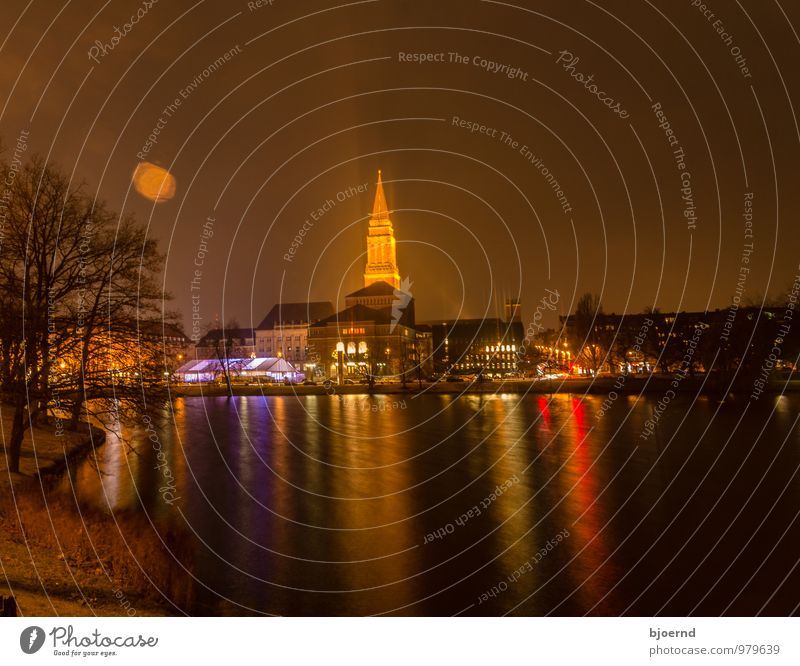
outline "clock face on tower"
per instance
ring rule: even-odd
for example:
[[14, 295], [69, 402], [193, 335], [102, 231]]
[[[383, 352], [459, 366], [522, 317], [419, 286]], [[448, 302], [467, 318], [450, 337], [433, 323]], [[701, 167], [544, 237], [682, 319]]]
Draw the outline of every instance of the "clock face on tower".
[[400, 278], [396, 258], [396, 245], [382, 182], [381, 172], [379, 171], [375, 198], [372, 212], [369, 223], [367, 242], [367, 263], [364, 275], [364, 286], [367, 287], [377, 282], [383, 281], [391, 285], [397, 290], [400, 286]]

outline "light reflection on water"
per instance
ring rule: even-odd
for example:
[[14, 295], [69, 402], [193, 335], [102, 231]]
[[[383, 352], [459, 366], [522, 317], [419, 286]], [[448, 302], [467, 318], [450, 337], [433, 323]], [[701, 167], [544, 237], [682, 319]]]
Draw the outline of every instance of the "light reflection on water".
[[[730, 437], [743, 405], [679, 399], [666, 413], [657, 436], [644, 442], [638, 436], [653, 407], [650, 399], [621, 398], [599, 419], [602, 397], [528, 395], [404, 396], [402, 408], [396, 396], [345, 396], [196, 398], [178, 399], [158, 429], [156, 444], [142, 426], [129, 430], [133, 450], [112, 438], [97, 452], [101, 475], [85, 462], [70, 475], [80, 501], [121, 511], [145, 511], [159, 530], [170, 526], [192, 535], [195, 574], [212, 592], [198, 584], [193, 613], [362, 614], [397, 612], [407, 614], [503, 614], [653, 613], [686, 614], [736, 556], [745, 564], [759, 554], [745, 543], [781, 488], [789, 489], [768, 528], [784, 532], [800, 506], [797, 477], [800, 448], [795, 422], [800, 400], [787, 396], [750, 408], [748, 420]], [[751, 591], [735, 599], [719, 584], [699, 612], [755, 612], [759, 597]], [[564, 528], [571, 535], [511, 584], [507, 579]], [[178, 500], [172, 505], [164, 501], [165, 467], [169, 467]], [[478, 603], [480, 595], [499, 581], [507, 581], [507, 589], [489, 601]], [[790, 553], [778, 548], [771, 561], [775, 576], [790, 559]], [[454, 521], [482, 502], [486, 507], [459, 525]], [[742, 503], [762, 479], [761, 492], [747, 505]], [[675, 594], [675, 576], [693, 583]], [[444, 537], [426, 541], [426, 535], [444, 529]], [[734, 523], [732, 508], [745, 509]], [[694, 532], [702, 518], [708, 518], [702, 531]], [[736, 474], [743, 461], [748, 474]], [[499, 486], [505, 489], [486, 503]]]

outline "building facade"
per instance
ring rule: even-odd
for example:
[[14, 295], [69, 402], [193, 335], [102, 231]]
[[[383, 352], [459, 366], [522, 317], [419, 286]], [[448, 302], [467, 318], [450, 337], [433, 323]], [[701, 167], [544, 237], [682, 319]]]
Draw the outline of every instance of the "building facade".
[[195, 359], [208, 359], [229, 357], [246, 358], [254, 358], [256, 353], [255, 332], [252, 328], [221, 328], [208, 331], [199, 341], [195, 349]]
[[480, 374], [487, 377], [498, 378], [520, 374], [518, 352], [524, 341], [524, 326], [518, 319], [509, 322], [496, 318], [466, 319], [429, 323], [432, 337], [434, 371], [439, 375], [465, 375]]
[[[418, 340], [416, 331], [403, 323], [394, 323], [390, 312], [374, 309], [358, 304], [337, 313], [311, 326], [309, 330], [310, 358], [314, 360], [317, 378], [329, 378], [339, 384], [349, 381], [365, 381], [368, 376], [396, 381], [415, 379], [421, 372], [425, 378], [429, 375], [430, 353], [425, 347], [425, 338]], [[422, 359], [420, 367], [419, 355]]]
[[287, 359], [296, 367], [305, 369], [307, 363], [309, 326], [333, 314], [335, 309], [330, 302], [297, 302], [275, 304], [255, 330], [255, 346], [257, 355], [261, 357], [279, 357]]

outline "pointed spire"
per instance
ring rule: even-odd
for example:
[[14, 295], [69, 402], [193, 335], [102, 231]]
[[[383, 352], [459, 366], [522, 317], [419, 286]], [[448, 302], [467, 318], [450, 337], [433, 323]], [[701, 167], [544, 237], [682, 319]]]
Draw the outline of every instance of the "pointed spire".
[[373, 220], [380, 219], [388, 219], [389, 213], [383, 188], [381, 173], [381, 169], [378, 172], [378, 177], [376, 193], [373, 206], [372, 217]]

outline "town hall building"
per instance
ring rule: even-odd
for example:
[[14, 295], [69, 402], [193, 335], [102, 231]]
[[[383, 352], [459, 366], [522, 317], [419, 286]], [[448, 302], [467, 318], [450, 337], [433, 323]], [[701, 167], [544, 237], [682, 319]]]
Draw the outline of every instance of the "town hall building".
[[317, 363], [315, 370], [317, 376], [328, 378], [337, 383], [362, 380], [368, 376], [403, 381], [430, 377], [432, 369], [430, 332], [416, 330], [414, 302], [409, 285], [401, 282], [396, 255], [396, 242], [382, 181], [382, 175], [379, 170], [375, 199], [369, 221], [367, 240], [367, 261], [364, 273], [364, 287], [345, 296], [345, 309], [317, 322], [309, 327], [309, 346]]

